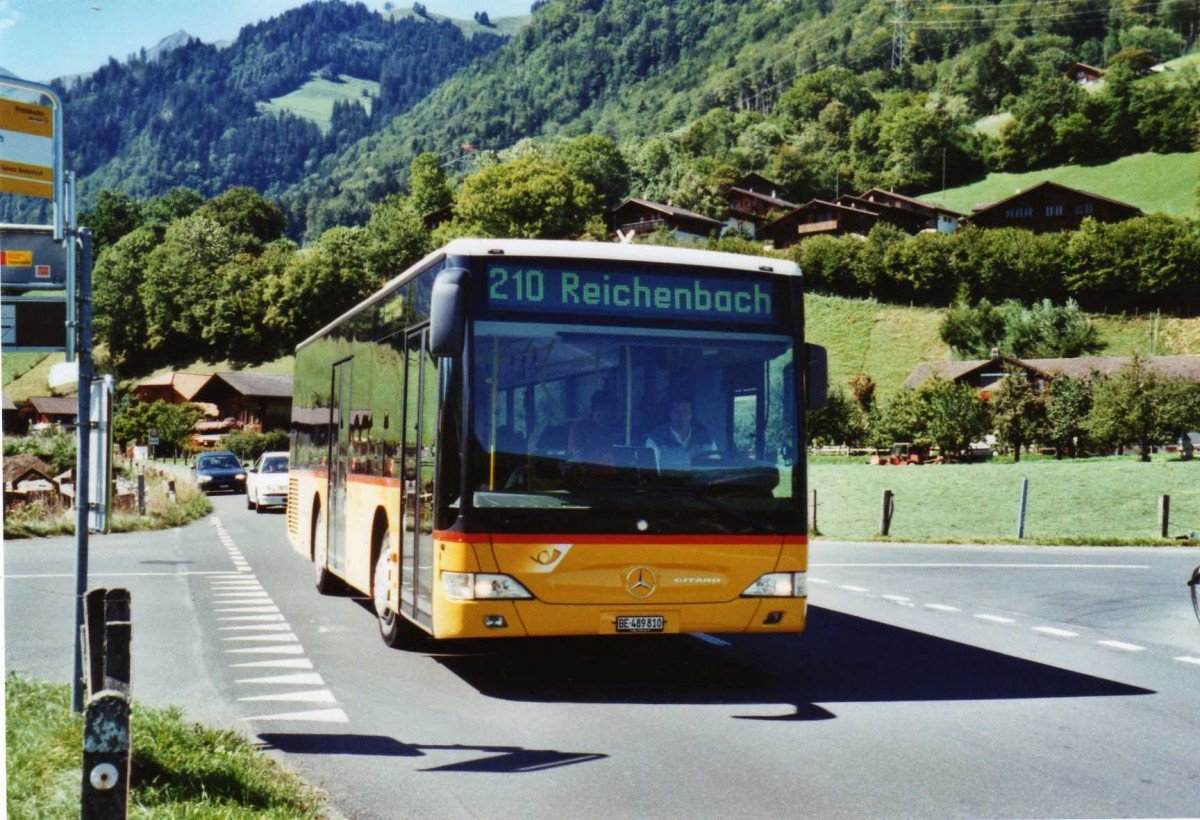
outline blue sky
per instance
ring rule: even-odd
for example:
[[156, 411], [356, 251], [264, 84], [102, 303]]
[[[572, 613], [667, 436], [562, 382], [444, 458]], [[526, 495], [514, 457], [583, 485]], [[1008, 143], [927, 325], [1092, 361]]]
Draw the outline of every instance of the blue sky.
[[[182, 29], [206, 42], [234, 39], [243, 25], [266, 19], [303, 4], [306, 0], [0, 0], [0, 66], [23, 78], [35, 81], [93, 71], [111, 56], [123, 60], [143, 47], [150, 48], [167, 36]], [[476, 11], [486, 11], [492, 18], [528, 14], [531, 0], [422, 0], [431, 13], [470, 20]], [[382, 9], [385, 0], [363, 0], [369, 8]], [[411, 7], [411, 0], [392, 0], [397, 8]]]

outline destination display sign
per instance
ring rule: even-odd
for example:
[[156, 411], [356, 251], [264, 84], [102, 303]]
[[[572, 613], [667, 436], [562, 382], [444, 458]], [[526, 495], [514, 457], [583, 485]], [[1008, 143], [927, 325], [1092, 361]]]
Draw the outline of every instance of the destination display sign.
[[769, 323], [774, 321], [780, 283], [762, 279], [623, 272], [593, 268], [493, 263], [488, 265], [488, 307], [492, 309], [567, 314], [703, 320], [745, 323]]

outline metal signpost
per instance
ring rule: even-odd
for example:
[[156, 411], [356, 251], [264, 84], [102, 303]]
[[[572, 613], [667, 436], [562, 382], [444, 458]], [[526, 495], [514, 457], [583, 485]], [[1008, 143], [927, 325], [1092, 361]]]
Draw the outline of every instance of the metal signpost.
[[[102, 414], [92, 417], [93, 374], [91, 323], [91, 234], [76, 225], [74, 176], [64, 169], [63, 106], [56, 92], [47, 86], [7, 77], [0, 79], [0, 193], [49, 199], [53, 205], [53, 225], [0, 225], [0, 333], [5, 351], [63, 352], [67, 362], [78, 364], [77, 460], [76, 481], [76, 617], [74, 635], [73, 709], [78, 713], [83, 707], [81, 628], [84, 620], [84, 597], [87, 587], [89, 526], [102, 531], [107, 525], [109, 485], [108, 444], [111, 380], [101, 382], [96, 403]], [[99, 475], [93, 475], [91, 451], [102, 454]], [[83, 261], [77, 283], [76, 255]]]

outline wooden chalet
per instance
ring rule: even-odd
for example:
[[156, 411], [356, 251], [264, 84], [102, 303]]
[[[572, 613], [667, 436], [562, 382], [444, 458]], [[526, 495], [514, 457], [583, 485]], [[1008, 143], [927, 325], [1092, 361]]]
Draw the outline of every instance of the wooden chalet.
[[1086, 86], [1097, 84], [1102, 80], [1105, 74], [1105, 70], [1101, 68], [1095, 67], [1079, 62], [1075, 62], [1064, 72], [1064, 76], [1079, 85]]
[[6, 511], [14, 504], [21, 504], [36, 501], [59, 503], [62, 499], [59, 483], [55, 480], [53, 468], [33, 454], [24, 453], [5, 458], [3, 468], [3, 506]]
[[234, 419], [238, 428], [264, 431], [279, 429], [287, 430], [290, 424], [293, 380], [290, 375], [281, 375], [238, 372], [224, 372], [213, 375], [208, 381], [194, 396], [194, 401], [215, 404], [220, 410], [219, 417]]
[[1040, 233], [1079, 229], [1084, 219], [1091, 218], [1101, 222], [1117, 222], [1144, 215], [1142, 211], [1135, 206], [1095, 194], [1067, 187], [1051, 181], [1045, 181], [990, 205], [975, 210], [966, 220], [970, 224], [982, 228], [1017, 227]]
[[45, 427], [56, 427], [63, 430], [73, 430], [76, 425], [78, 406], [78, 400], [75, 396], [61, 397], [29, 397], [19, 409], [20, 418], [29, 426], [38, 425]]
[[806, 238], [821, 235], [867, 234], [881, 218], [877, 212], [847, 205], [814, 199], [762, 227], [756, 234], [757, 239], [772, 242], [776, 249], [785, 249]]
[[139, 401], [150, 403], [161, 400], [169, 404], [182, 404], [194, 401], [197, 392], [207, 384], [212, 376], [177, 372], [170, 372], [145, 379], [135, 385], [132, 391]]
[[727, 194], [730, 218], [737, 223], [745, 225], [754, 230], [780, 216], [795, 209], [797, 205], [778, 196], [778, 184], [756, 173], [751, 173], [734, 182]]
[[888, 209], [886, 213], [893, 215], [885, 217], [894, 224], [902, 225], [900, 214], [911, 214], [913, 219], [918, 216], [923, 220], [916, 232], [922, 230], [936, 230], [943, 233], [953, 232], [965, 215], [941, 206], [878, 188], [871, 188], [853, 199], [866, 203], [865, 207], [874, 210], [880, 210], [881, 216], [885, 213], [882, 209]]
[[[916, 389], [934, 377], [965, 383], [979, 390], [984, 397], [1006, 376], [1006, 366], [1016, 367], [1024, 371], [1029, 379], [1040, 389], [1057, 377], [1085, 378], [1095, 376], [1113, 376], [1132, 362], [1132, 357], [1090, 357], [1018, 359], [1014, 357], [997, 354], [986, 360], [928, 362], [919, 363], [904, 382], [905, 387]], [[1164, 376], [1185, 378], [1200, 383], [1200, 355], [1147, 356], [1144, 361], [1148, 371]]]
[[613, 209], [609, 215], [609, 226], [612, 231], [624, 235], [632, 234], [638, 236], [649, 234], [661, 229], [670, 230], [678, 236], [705, 239], [719, 234], [726, 224], [721, 221], [674, 206], [641, 199], [632, 198]]

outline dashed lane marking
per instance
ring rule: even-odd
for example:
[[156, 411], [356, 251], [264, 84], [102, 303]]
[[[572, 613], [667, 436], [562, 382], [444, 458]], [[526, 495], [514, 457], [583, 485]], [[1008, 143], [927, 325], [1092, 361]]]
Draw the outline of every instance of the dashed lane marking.
[[1032, 631], [1049, 636], [1067, 638], [1079, 637], [1079, 633], [1067, 630], [1060, 629], [1052, 627], [1038, 626], [1040, 627], [1031, 627]]
[[1117, 650], [1127, 652], [1136, 652], [1145, 651], [1145, 647], [1129, 643], [1113, 640], [1097, 640], [1096, 644]]
[[242, 668], [270, 668], [293, 669], [306, 669], [310, 670], [314, 668], [312, 661], [307, 658], [298, 658], [294, 659], [273, 659], [230, 664], [231, 668], [241, 669]]
[[992, 623], [1003, 624], [1012, 624], [1016, 623], [1015, 619], [1000, 616], [985, 614], [975, 614], [974, 617], [980, 620]]
[[839, 585], [839, 588], [848, 591], [858, 593], [865, 593], [870, 591], [869, 589], [857, 586], [849, 585]]
[[925, 609], [941, 612], [953, 613], [962, 611], [959, 608], [947, 605], [932, 603], [923, 604]]
[[239, 679], [235, 683], [248, 684], [277, 685], [311, 685], [324, 686], [325, 682], [321, 675], [315, 672], [298, 673]]
[[1176, 656], [1174, 660], [1185, 663], [1200, 665], [1200, 657], [1182, 656]]

